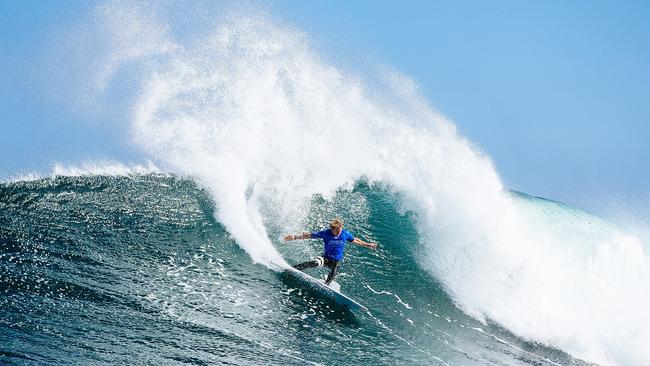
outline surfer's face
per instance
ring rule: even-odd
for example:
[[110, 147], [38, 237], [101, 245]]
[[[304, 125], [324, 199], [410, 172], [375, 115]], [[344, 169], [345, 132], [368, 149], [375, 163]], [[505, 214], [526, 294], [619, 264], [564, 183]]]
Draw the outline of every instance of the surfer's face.
[[336, 236], [340, 235], [342, 231], [342, 227], [338, 228], [332, 227], [330, 229], [333, 235]]

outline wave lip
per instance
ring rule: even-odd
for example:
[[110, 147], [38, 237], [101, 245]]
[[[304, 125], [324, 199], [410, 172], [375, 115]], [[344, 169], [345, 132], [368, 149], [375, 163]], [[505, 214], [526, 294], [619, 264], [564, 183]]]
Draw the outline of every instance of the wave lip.
[[161, 173], [161, 171], [153, 162], [149, 161], [145, 165], [133, 163], [128, 164], [112, 161], [97, 161], [95, 162], [90, 161], [77, 165], [65, 165], [58, 163], [53, 166], [51, 174], [53, 176], [124, 176], [157, 173]]
[[70, 164], [56, 163], [53, 165], [49, 174], [45, 174], [33, 172], [14, 175], [4, 180], [4, 183], [12, 183], [24, 181], [25, 182], [38, 180], [51, 177], [63, 176], [70, 177], [95, 176], [129, 176], [151, 174], [159, 174], [164, 173], [153, 162], [149, 161], [143, 164], [131, 163], [123, 163], [115, 161], [105, 160], [99, 160], [97, 161], [88, 161], [78, 164]]

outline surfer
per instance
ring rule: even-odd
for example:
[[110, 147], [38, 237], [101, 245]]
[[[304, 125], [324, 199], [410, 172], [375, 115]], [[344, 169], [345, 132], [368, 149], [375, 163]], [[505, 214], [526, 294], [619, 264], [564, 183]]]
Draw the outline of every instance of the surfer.
[[301, 271], [308, 268], [327, 266], [330, 270], [325, 283], [328, 285], [333, 281], [340, 262], [343, 258], [346, 244], [349, 242], [371, 249], [376, 249], [377, 244], [365, 242], [355, 237], [348, 231], [343, 229], [343, 221], [339, 219], [334, 219], [330, 224], [330, 228], [314, 232], [303, 232], [302, 234], [285, 236], [283, 240], [288, 241], [302, 239], [322, 239], [324, 243], [324, 252], [322, 256], [318, 257], [314, 260], [298, 264], [293, 267]]

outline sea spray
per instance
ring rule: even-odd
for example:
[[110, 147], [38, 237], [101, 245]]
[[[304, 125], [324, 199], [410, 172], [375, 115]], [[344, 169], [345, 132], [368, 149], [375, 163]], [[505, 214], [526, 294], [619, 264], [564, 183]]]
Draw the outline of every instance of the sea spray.
[[[423, 218], [423, 222], [433, 221], [438, 206], [447, 206], [445, 216], [450, 220], [468, 220], [468, 216], [476, 217], [476, 226], [489, 225], [498, 210], [485, 207], [507, 205], [499, 180], [487, 159], [474, 151], [465, 140], [457, 136], [453, 126], [438, 114], [422, 108], [421, 102], [406, 80], [390, 92], [406, 101], [410, 95], [416, 102], [404, 105], [375, 102], [375, 96], [367, 92], [360, 81], [346, 75], [320, 60], [300, 33], [286, 30], [264, 19], [236, 19], [229, 19], [195, 49], [187, 49], [174, 58], [149, 80], [134, 112], [134, 133], [138, 143], [177, 171], [195, 176], [214, 192], [220, 217], [228, 227], [243, 224], [250, 213], [257, 217], [255, 200], [273, 199], [281, 216], [295, 214], [295, 208], [315, 194], [327, 195], [362, 178], [386, 184], [403, 195], [409, 208], [432, 219]], [[259, 259], [257, 252], [271, 250], [271, 242], [244, 244], [254, 259]], [[483, 203], [466, 210], [467, 205], [457, 205], [458, 200]], [[242, 228], [242, 236], [256, 226], [252, 222]], [[400, 77], [391, 74], [394, 84]]]
[[[133, 141], [162, 165], [178, 174], [192, 176], [212, 193], [218, 219], [254, 261], [274, 268], [285, 265], [266, 229], [268, 223], [290, 230], [314, 194], [328, 197], [341, 188], [350, 187], [360, 179], [387, 187], [401, 197], [404, 209], [415, 213], [421, 241], [418, 251], [421, 266], [440, 281], [460, 308], [479, 319], [492, 319], [528, 339], [558, 347], [580, 357], [605, 364], [641, 364], [650, 362], [650, 357], [643, 347], [650, 340], [649, 295], [644, 286], [649, 282], [648, 256], [638, 239], [610, 228], [603, 231], [587, 215], [574, 222], [546, 215], [548, 206], [522, 203], [505, 191], [489, 159], [456, 133], [454, 126], [427, 105], [409, 80], [393, 72], [379, 75], [391, 87], [371, 91], [364, 82], [328, 63], [311, 48], [309, 39], [301, 32], [267, 17], [236, 14], [218, 19], [214, 30], [185, 44], [164, 42], [164, 52], [137, 53], [157, 55], [144, 69], [142, 91], [133, 105], [132, 123]], [[569, 241], [564, 234], [576, 230]]]

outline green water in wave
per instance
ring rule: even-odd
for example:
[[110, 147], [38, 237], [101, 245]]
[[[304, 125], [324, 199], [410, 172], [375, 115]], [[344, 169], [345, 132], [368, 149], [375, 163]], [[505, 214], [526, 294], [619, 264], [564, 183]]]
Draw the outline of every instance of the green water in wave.
[[[118, 364], [184, 364], [283, 365], [287, 364], [460, 365], [529, 365], [582, 364], [561, 352], [526, 342], [494, 325], [479, 323], [459, 311], [436, 281], [419, 268], [416, 259], [419, 240], [411, 213], [399, 214], [397, 199], [389, 193], [360, 184], [351, 191], [342, 191], [330, 202], [316, 196], [304, 223], [306, 229], [315, 228], [333, 215], [345, 217], [352, 233], [382, 243], [377, 252], [350, 246], [338, 278], [345, 292], [371, 309], [369, 314], [351, 314], [282, 280], [281, 275], [261, 265], [254, 264], [214, 219], [214, 206], [208, 195], [190, 180], [161, 175], [121, 177], [64, 177], [0, 184], [0, 363], [21, 365]], [[280, 229], [268, 227], [272, 240], [291, 264], [320, 252], [320, 243], [279, 243]]]

